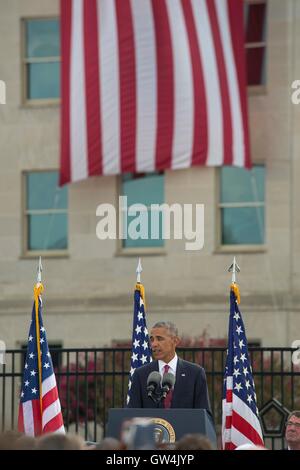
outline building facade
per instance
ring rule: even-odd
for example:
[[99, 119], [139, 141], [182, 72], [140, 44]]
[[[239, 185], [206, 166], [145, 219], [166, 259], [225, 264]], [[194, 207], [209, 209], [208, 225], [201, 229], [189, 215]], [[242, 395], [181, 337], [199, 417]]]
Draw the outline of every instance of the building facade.
[[[167, 171], [163, 174], [96, 177], [59, 189], [56, 182], [59, 165], [60, 134], [59, 73], [60, 63], [59, 40], [59, 2], [55, 0], [0, 0], [0, 78], [6, 85], [6, 104], [0, 104], [1, 173], [0, 177], [0, 337], [9, 349], [18, 347], [26, 342], [39, 254], [43, 255], [44, 319], [49, 342], [67, 347], [98, 347], [110, 344], [112, 340], [125, 341], [131, 338], [133, 298], [138, 256], [142, 258], [142, 280], [146, 290], [148, 326], [159, 320], [174, 320], [183, 336], [226, 339], [228, 326], [229, 288], [232, 276], [226, 271], [235, 255], [242, 272], [238, 276], [242, 301], [241, 305], [249, 341], [265, 346], [287, 346], [300, 337], [300, 216], [298, 208], [300, 193], [298, 178], [300, 171], [300, 107], [291, 102], [292, 83], [300, 77], [300, 60], [297, 53], [300, 42], [300, 1], [294, 0], [247, 1], [245, 5], [245, 20], [247, 24], [247, 48], [251, 150], [254, 166], [251, 172], [239, 169], [199, 167], [187, 170]], [[185, 250], [186, 240], [163, 240], [160, 232], [156, 240], [99, 240], [96, 235], [98, 204], [108, 203], [118, 207], [119, 195], [126, 195], [129, 202], [173, 204], [205, 204], [204, 249], [192, 251]]]

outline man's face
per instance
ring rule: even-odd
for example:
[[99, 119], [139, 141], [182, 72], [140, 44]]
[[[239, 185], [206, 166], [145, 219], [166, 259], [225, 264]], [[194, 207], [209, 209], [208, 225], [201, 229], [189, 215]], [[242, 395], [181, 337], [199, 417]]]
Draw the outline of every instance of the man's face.
[[286, 425], [286, 430], [285, 437], [288, 444], [292, 446], [296, 444], [300, 445], [300, 418], [296, 417], [297, 416], [292, 416]]
[[155, 359], [164, 361], [164, 362], [168, 363], [172, 360], [175, 355], [176, 346], [179, 342], [179, 338], [176, 336], [172, 336], [167, 328], [161, 327], [153, 328], [150, 332], [150, 341], [153, 355]]

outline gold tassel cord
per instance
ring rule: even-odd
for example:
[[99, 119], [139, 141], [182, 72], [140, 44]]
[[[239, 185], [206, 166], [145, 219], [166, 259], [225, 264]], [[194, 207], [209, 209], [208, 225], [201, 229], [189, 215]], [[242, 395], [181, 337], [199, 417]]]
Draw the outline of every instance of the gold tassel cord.
[[237, 300], [237, 303], [240, 304], [240, 293], [239, 286], [235, 283], [231, 283], [230, 287], [231, 289], [234, 293]]
[[140, 293], [144, 303], [144, 309], [146, 310], [145, 292], [145, 290], [143, 284], [139, 283], [136, 283], [135, 289], [140, 291]]

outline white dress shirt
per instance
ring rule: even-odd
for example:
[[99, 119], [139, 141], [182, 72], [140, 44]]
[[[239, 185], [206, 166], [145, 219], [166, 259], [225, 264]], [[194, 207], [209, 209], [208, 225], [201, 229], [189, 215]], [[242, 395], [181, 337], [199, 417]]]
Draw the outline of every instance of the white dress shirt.
[[174, 374], [172, 375], [176, 376], [176, 371], [177, 369], [178, 357], [176, 353], [174, 357], [168, 364], [161, 360], [158, 361], [159, 371], [161, 375], [161, 378], [164, 374], [164, 366], [167, 365], [169, 366], [169, 371], [167, 372]]

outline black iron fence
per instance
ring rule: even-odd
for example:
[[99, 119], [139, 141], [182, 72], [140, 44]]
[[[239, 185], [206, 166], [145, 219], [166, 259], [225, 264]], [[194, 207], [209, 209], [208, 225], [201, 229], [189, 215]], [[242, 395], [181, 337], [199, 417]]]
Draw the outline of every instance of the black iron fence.
[[[76, 349], [50, 349], [55, 365], [55, 370], [66, 430], [79, 433], [87, 440], [99, 441], [105, 434], [108, 412], [109, 408], [123, 407], [126, 401], [131, 352], [128, 348]], [[269, 448], [278, 449], [284, 446], [284, 425], [286, 414], [291, 410], [300, 408], [300, 367], [294, 365], [292, 360], [293, 348], [262, 348], [254, 347], [249, 349], [252, 365], [257, 397], [266, 444]], [[24, 362], [24, 350], [7, 350], [5, 357], [5, 364], [0, 365], [0, 398], [1, 414], [0, 429], [13, 429], [17, 427], [17, 422], [20, 387]], [[211, 403], [217, 430], [220, 430], [222, 415], [222, 391], [226, 352], [225, 348], [184, 348], [178, 350], [179, 356], [203, 366], [206, 372]]]

